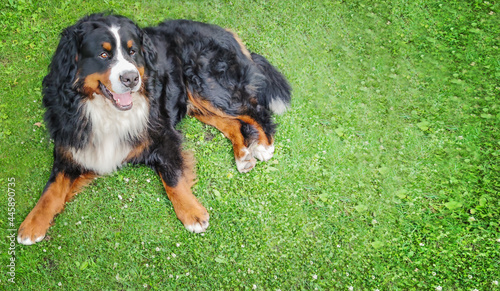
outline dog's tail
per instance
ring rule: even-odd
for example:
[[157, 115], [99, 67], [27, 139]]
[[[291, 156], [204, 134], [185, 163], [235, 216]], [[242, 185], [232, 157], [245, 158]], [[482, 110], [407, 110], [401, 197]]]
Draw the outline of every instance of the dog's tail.
[[265, 82], [263, 86], [259, 88], [257, 93], [258, 103], [264, 106], [275, 114], [282, 114], [290, 107], [291, 97], [291, 88], [286, 79], [280, 72], [269, 63], [267, 59], [260, 55], [255, 53], [251, 53], [252, 60], [257, 66], [265, 78]]

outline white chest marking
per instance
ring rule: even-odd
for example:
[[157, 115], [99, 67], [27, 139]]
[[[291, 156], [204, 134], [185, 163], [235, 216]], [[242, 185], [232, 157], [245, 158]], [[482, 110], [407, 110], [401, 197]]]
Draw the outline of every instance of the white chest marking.
[[94, 99], [87, 101], [84, 105], [84, 109], [86, 114], [90, 121], [92, 128], [88, 144], [82, 149], [77, 150], [73, 148], [70, 149], [74, 159], [76, 161], [87, 169], [91, 170], [101, 175], [111, 173], [121, 166], [132, 149], [130, 142], [131, 138], [137, 137], [146, 134], [149, 109], [146, 99], [138, 93], [132, 93], [133, 103], [133, 107], [127, 111], [121, 111], [117, 109], [102, 95], [94, 94]]

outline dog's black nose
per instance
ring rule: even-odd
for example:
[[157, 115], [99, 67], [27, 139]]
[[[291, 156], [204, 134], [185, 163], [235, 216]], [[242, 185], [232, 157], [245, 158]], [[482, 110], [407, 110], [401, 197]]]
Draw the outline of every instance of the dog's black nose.
[[136, 86], [139, 81], [139, 76], [138, 72], [132, 71], [128, 71], [123, 73], [120, 75], [120, 80], [124, 86], [125, 85], [127, 87], [132, 88]]

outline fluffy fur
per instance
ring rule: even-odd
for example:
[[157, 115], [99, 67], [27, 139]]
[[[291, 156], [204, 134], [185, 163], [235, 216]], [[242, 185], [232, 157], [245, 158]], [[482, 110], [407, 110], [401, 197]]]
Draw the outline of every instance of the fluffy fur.
[[42, 240], [54, 216], [61, 211], [68, 200], [94, 177], [113, 172], [127, 162], [144, 164], [155, 170], [159, 175], [178, 217], [187, 229], [194, 232], [203, 232], [208, 226], [209, 214], [190, 191], [193, 181], [193, 162], [189, 155], [181, 150], [181, 137], [174, 127], [187, 113], [219, 129], [232, 141], [237, 169], [246, 173], [254, 167], [257, 159], [268, 161], [274, 153], [273, 137], [276, 129], [270, 114], [284, 112], [290, 105], [290, 87], [284, 77], [262, 56], [248, 51], [236, 34], [213, 25], [185, 20], [166, 21], [154, 27], [140, 28], [128, 18], [115, 15], [95, 14], [83, 18], [62, 32], [60, 41], [43, 82], [43, 104], [46, 108], [45, 121], [54, 142], [54, 162], [51, 175], [40, 199], [20, 227], [18, 237], [20, 243], [29, 245]]

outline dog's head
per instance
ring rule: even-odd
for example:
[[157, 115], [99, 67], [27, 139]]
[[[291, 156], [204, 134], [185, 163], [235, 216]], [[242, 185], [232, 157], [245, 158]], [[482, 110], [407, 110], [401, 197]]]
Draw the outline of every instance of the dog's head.
[[145, 90], [144, 85], [147, 71], [154, 70], [154, 64], [156, 53], [150, 39], [136, 24], [124, 17], [112, 15], [94, 14], [81, 19], [78, 23], [65, 29], [62, 34], [60, 42], [52, 61], [49, 74], [44, 80], [45, 91], [59, 90], [59, 94], [65, 94], [60, 91], [68, 90], [77, 91], [82, 98], [105, 98], [120, 110], [129, 110], [133, 105], [132, 95], [136, 92]]

